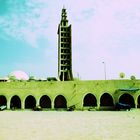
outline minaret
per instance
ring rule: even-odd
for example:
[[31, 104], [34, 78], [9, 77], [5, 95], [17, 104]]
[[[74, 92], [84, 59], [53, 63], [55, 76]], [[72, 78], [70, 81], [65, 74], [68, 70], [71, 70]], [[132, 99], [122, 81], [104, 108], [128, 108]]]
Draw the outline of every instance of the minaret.
[[64, 7], [62, 10], [61, 19], [60, 23], [58, 27], [58, 33], [57, 31], [58, 37], [58, 76], [59, 80], [64, 81], [68, 81], [73, 80], [72, 67], [72, 52], [71, 47], [72, 49], [71, 36], [71, 25], [68, 25], [67, 15], [66, 10]]

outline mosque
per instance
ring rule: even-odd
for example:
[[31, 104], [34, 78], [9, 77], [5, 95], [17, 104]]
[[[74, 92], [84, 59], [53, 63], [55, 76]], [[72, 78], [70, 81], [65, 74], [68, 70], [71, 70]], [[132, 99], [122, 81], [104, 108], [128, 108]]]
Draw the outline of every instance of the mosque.
[[64, 7], [62, 10], [60, 23], [58, 26], [58, 32], [57, 30], [58, 38], [58, 80], [29, 80], [29, 76], [25, 73], [21, 71], [15, 71], [10, 75], [16, 77], [17, 81], [10, 81], [7, 79], [0, 80], [0, 106], [6, 105], [8, 110], [13, 108], [20, 109], [31, 109], [38, 105], [45, 110], [54, 110], [58, 109], [65, 110], [71, 106], [75, 106], [75, 110], [88, 110], [92, 108], [94, 110], [113, 109], [115, 104], [119, 102], [130, 104], [132, 108], [140, 108], [140, 80], [133, 79], [129, 80], [92, 80], [88, 81], [84, 80], [74, 80], [72, 72], [72, 36], [71, 32], [72, 30], [72, 26], [68, 22], [66, 9]]

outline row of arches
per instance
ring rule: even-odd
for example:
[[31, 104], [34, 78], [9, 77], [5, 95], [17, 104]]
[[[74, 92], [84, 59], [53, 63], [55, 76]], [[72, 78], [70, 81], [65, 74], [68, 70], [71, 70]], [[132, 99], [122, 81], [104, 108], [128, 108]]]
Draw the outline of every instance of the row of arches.
[[[67, 108], [67, 102], [64, 96], [60, 95], [58, 95], [55, 99], [54, 104], [54, 108]], [[34, 96], [30, 95], [26, 97], [25, 102], [25, 109], [30, 109], [35, 107], [36, 105], [36, 100]], [[41, 108], [50, 108], [52, 107], [51, 103], [51, 99], [46, 95], [43, 95], [40, 99], [39, 106], [40, 104]], [[16, 95], [12, 97], [10, 103], [10, 108], [13, 109], [11, 108], [21, 109], [21, 98], [20, 100], [19, 96]], [[5, 105], [7, 105], [7, 100], [5, 96], [1, 95], [0, 98], [0, 106]]]
[[[101, 96], [100, 101], [100, 106], [114, 106], [113, 99], [111, 95], [107, 93], [105, 93]], [[95, 96], [92, 94], [90, 93], [88, 94], [84, 97], [83, 106], [97, 106], [97, 100]]]
[[[113, 98], [110, 94], [106, 93], [105, 93], [101, 96], [100, 101], [100, 106], [114, 106], [114, 102]], [[132, 108], [135, 108], [135, 102], [133, 96], [129, 94], [125, 93], [126, 94], [123, 94], [120, 96], [118, 101], [122, 103], [131, 105]], [[97, 106], [97, 100], [95, 96], [92, 94], [90, 93], [86, 95], [84, 99], [84, 105], [82, 106]], [[138, 97], [137, 105], [139, 105], [136, 107], [140, 108], [140, 94]]]
[[[83, 99], [83, 107], [97, 106], [97, 100], [95, 95], [91, 93], [89, 93], [85, 95]], [[114, 100], [112, 96], [108, 93], [104, 93], [100, 98], [100, 106], [114, 106]], [[135, 107], [135, 102], [133, 96], [129, 94], [125, 93], [120, 96], [118, 101], [122, 103], [130, 104], [132, 106], [130, 107]], [[66, 98], [62, 95], [59, 95], [55, 98], [54, 103], [54, 108], [67, 108], [67, 102]], [[27, 109], [33, 108], [35, 107], [37, 103], [35, 97], [31, 95], [27, 96], [24, 102], [24, 108]], [[39, 103], [39, 105], [43, 108], [52, 108], [52, 102], [48, 95], [44, 95], [40, 98]], [[11, 110], [13, 108], [21, 109], [22, 107], [21, 99], [19, 98], [20, 97], [16, 95], [12, 97], [10, 101], [10, 106]], [[0, 98], [0, 106], [5, 105], [7, 105], [7, 100], [5, 96], [1, 95]], [[137, 101], [137, 107], [140, 108], [140, 96], [139, 94]]]

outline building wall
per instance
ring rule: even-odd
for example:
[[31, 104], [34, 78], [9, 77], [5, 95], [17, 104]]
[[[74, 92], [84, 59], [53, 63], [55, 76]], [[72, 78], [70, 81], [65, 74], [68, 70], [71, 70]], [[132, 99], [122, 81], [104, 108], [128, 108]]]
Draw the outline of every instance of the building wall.
[[19, 96], [19, 97], [21, 101], [21, 108], [24, 109], [25, 107], [25, 99], [30, 95], [32, 95], [36, 100], [36, 105], [39, 105], [40, 98], [44, 95], [47, 95], [51, 100], [51, 104], [52, 108], [50, 109], [54, 109], [54, 104], [55, 100], [58, 95], [63, 95], [65, 98], [67, 102], [67, 107], [74, 105], [76, 106], [76, 109], [80, 109], [80, 110], [84, 109], [83, 105], [84, 97], [89, 93], [93, 94], [96, 98], [97, 102], [97, 107], [95, 108], [99, 109], [100, 107], [100, 100], [102, 96], [104, 93], [108, 93], [112, 97], [113, 101], [114, 104], [119, 101], [119, 98], [124, 94], [128, 94], [132, 96], [134, 98], [135, 106], [136, 108], [138, 105], [138, 98], [140, 95], [140, 91], [118, 91], [118, 89], [124, 88], [128, 89], [133, 88], [140, 88], [140, 81], [138, 80], [99, 80], [95, 81], [63, 81], [37, 82], [34, 81], [30, 82], [1, 82], [0, 85], [0, 96], [2, 95], [6, 97], [7, 101], [7, 108], [10, 109], [10, 104], [11, 98], [15, 95]]

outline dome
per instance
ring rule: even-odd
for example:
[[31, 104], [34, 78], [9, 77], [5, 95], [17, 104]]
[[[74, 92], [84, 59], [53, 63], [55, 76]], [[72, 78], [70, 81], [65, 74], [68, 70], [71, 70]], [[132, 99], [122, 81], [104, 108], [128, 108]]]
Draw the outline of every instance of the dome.
[[29, 78], [29, 76], [23, 71], [13, 71], [9, 76], [9, 77], [13, 76], [18, 80], [28, 80]]

